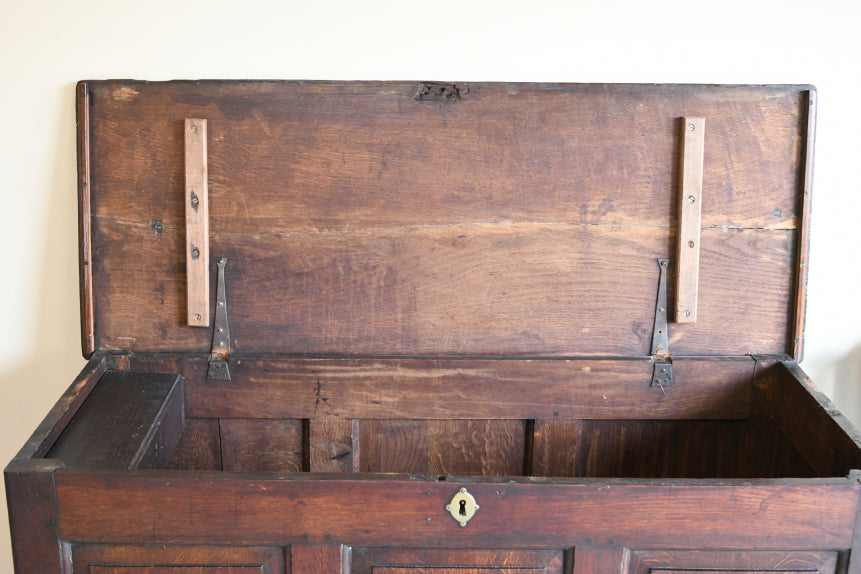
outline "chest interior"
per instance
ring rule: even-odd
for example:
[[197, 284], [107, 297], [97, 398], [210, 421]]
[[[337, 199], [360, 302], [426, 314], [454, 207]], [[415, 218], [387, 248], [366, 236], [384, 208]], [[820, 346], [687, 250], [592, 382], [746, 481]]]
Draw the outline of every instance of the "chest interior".
[[[90, 82], [79, 87], [84, 350], [103, 361], [88, 400], [47, 454], [88, 465], [244, 472], [378, 473], [557, 477], [736, 478], [841, 476], [857, 465], [858, 449], [796, 366], [802, 342], [814, 92], [797, 86], [664, 86], [303, 82]], [[80, 429], [101, 429], [104, 444], [136, 444], [136, 448], [75, 449]], [[117, 404], [128, 405], [134, 425], [102, 420]], [[688, 138], [705, 129], [698, 160]], [[139, 442], [119, 440], [124, 431], [143, 438]], [[693, 225], [688, 204], [698, 204]]]

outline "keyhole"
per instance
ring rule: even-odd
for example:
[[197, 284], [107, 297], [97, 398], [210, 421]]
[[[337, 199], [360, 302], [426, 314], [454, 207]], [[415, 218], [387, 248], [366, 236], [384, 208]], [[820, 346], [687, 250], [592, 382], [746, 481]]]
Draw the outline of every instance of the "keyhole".
[[467, 512], [466, 511], [466, 501], [464, 500], [460, 500], [459, 503], [459, 514], [463, 516], [466, 516]]

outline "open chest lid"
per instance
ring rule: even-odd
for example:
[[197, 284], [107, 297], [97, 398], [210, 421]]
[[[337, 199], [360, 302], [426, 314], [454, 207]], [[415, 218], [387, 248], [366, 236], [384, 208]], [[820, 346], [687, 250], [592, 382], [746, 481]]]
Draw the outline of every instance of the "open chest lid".
[[[661, 258], [669, 258], [669, 348], [675, 356], [801, 355], [815, 92], [807, 86], [593, 85], [488, 83], [201, 81], [189, 82], [91, 81], [78, 84], [83, 339], [86, 356], [97, 350], [209, 354], [213, 344], [218, 258], [228, 258], [224, 271], [231, 349], [234, 353], [376, 356], [644, 357], [652, 354]], [[694, 269], [695, 322], [676, 322], [676, 297]], [[701, 169], [701, 222], [683, 207], [697, 186]], [[695, 245], [699, 261], [676, 263], [687, 244]], [[190, 326], [193, 300], [205, 310], [199, 326]], [[190, 258], [205, 270], [194, 277]]]

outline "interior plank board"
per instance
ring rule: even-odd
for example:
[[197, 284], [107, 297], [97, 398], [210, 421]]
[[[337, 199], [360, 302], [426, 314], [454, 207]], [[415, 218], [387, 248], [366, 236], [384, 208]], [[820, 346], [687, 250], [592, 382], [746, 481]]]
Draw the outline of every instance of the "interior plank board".
[[371, 359], [271, 360], [245, 358], [231, 362], [232, 382], [206, 381], [206, 360], [190, 359], [180, 360], [180, 369], [186, 378], [187, 411], [190, 417], [260, 418], [307, 418], [326, 417], [372, 419], [450, 418], [519, 419], [639, 418], [648, 419], [743, 419], [748, 418], [754, 363], [752, 359], [734, 361], [674, 360], [675, 387], [662, 391], [651, 386], [652, 366], [649, 361], [561, 360], [491, 360]]
[[310, 472], [359, 472], [359, 465], [355, 464], [359, 459], [359, 438], [354, 435], [354, 420], [322, 417], [309, 420], [309, 442], [308, 446], [309, 468]]
[[169, 469], [196, 470], [222, 470], [220, 426], [218, 419], [187, 419], [184, 429], [171, 458], [165, 466]]
[[[82, 466], [108, 468], [132, 468], [142, 463], [146, 466], [151, 458], [157, 466], [163, 457], [169, 456], [176, 444], [182, 427], [183, 405], [182, 376], [172, 373], [138, 372], [110, 370], [104, 374], [45, 457], [61, 459], [68, 466]], [[162, 424], [172, 430], [167, 435], [160, 432]], [[154, 454], [147, 452], [152, 449], [160, 452]]]
[[[671, 249], [667, 228], [533, 224], [529, 223], [364, 230], [291, 235], [211, 233], [211, 253], [228, 257], [227, 296], [235, 351], [251, 353], [283, 353], [377, 355], [560, 355], [583, 354], [626, 356], [649, 354], [658, 278], [657, 257], [667, 257]], [[703, 231], [698, 324], [671, 326], [671, 350], [680, 355], [784, 354], [788, 342], [795, 232], [790, 230], [707, 229]], [[151, 231], [149, 224], [133, 225], [113, 220], [98, 220], [93, 225], [103, 239], [94, 249], [96, 290], [101, 303], [96, 311], [103, 347], [146, 352], [209, 352], [212, 332], [185, 326], [185, 277], [176, 271], [184, 264], [184, 236], [177, 230]]]
[[460, 100], [450, 105], [414, 101], [418, 82], [88, 82], [93, 98], [93, 164], [98, 167], [96, 215], [148, 221], [159, 214], [166, 227], [182, 227], [182, 118], [207, 118], [210, 130], [210, 189], [214, 230], [293, 232], [303, 230], [385, 227], [415, 224], [418, 212], [427, 224], [497, 221], [580, 221], [613, 224], [666, 224], [675, 204], [668, 190], [673, 188], [677, 155], [677, 118], [694, 112], [710, 122], [703, 182], [713, 192], [703, 210], [704, 226], [794, 226], [805, 86], [693, 86], [478, 83], [460, 84]]
[[575, 464], [575, 476], [594, 477], [665, 478], [737, 478], [741, 459], [739, 445], [744, 443], [747, 421], [689, 421], [592, 420], [584, 421]]
[[535, 476], [556, 477], [572, 477], [577, 475], [577, 462], [578, 454], [583, 438], [582, 434], [585, 421], [579, 420], [535, 420], [533, 428], [533, 441], [531, 467], [531, 474]]
[[303, 450], [302, 422], [298, 420], [265, 420], [221, 419], [220, 426], [223, 470], [233, 472], [302, 472]]
[[387, 472], [450, 475], [512, 476], [521, 475], [524, 461], [525, 422], [518, 420], [431, 420], [424, 421], [394, 420], [361, 421], [361, 441], [362, 447], [361, 472]]

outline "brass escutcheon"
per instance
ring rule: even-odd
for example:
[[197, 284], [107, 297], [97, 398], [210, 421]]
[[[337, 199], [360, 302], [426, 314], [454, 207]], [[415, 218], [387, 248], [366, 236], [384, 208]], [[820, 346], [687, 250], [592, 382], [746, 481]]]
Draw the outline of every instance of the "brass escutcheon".
[[464, 488], [460, 488], [445, 508], [455, 520], [459, 523], [461, 527], [466, 527], [468, 522], [472, 519], [476, 512], [480, 507], [473, 496]]

